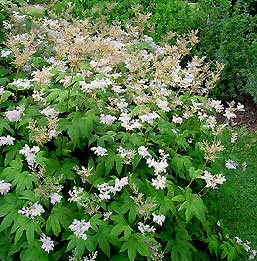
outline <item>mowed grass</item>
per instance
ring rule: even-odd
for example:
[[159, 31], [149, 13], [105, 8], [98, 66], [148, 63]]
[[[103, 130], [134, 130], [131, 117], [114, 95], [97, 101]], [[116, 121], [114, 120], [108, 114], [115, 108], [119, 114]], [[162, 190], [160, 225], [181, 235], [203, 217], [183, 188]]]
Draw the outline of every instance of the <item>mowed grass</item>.
[[[213, 173], [223, 173], [226, 177], [227, 181], [217, 190], [213, 191], [210, 196], [211, 199], [209, 207], [217, 216], [223, 227], [227, 230], [231, 237], [239, 236], [244, 242], [248, 240], [251, 242], [251, 249], [257, 249], [257, 133], [249, 130], [245, 127], [240, 128], [234, 128], [230, 131], [227, 130], [222, 137], [222, 141], [225, 147], [223, 154], [213, 165]], [[230, 159], [238, 162], [238, 165], [237, 169], [226, 169], [225, 164], [227, 159]], [[238, 139], [233, 144], [231, 141], [231, 133], [234, 132], [238, 133]], [[245, 161], [248, 167], [244, 168], [244, 163]]]

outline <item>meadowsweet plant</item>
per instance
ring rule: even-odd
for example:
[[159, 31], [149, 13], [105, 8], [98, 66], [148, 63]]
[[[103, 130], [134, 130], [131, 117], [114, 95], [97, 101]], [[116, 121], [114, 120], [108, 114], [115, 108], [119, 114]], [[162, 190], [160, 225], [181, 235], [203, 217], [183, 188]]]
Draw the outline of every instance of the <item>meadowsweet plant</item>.
[[[223, 129], [236, 117], [236, 112], [243, 109], [241, 104], [231, 103], [225, 109], [219, 101], [208, 98], [208, 93], [215, 85], [223, 66], [217, 63], [215, 72], [201, 57], [189, 57], [190, 50], [197, 42], [197, 32], [193, 31], [189, 35], [177, 36], [176, 45], [172, 46], [165, 42], [160, 45], [155, 44], [150, 36], [144, 35], [144, 29], [151, 14], [138, 14], [140, 23], [122, 27], [117, 23], [108, 26], [104, 18], [94, 22], [89, 19], [77, 20], [66, 14], [65, 19], [57, 17], [49, 8], [48, 17], [35, 18], [13, 9], [4, 28], [7, 38], [2, 56], [12, 55], [11, 63], [16, 68], [16, 79], [2, 87], [0, 122], [1, 166], [0, 171], [0, 236], [7, 241], [0, 251], [1, 259], [6, 260], [14, 256], [25, 260], [192, 260], [194, 256], [206, 258], [225, 257], [231, 260], [239, 254], [241, 248], [234, 239], [225, 237], [211, 220], [205, 202], [205, 196], [210, 189], [218, 189], [226, 180], [222, 173], [213, 173], [211, 165], [224, 149], [219, 139]], [[228, 121], [222, 125], [218, 124], [215, 115], [222, 112]], [[226, 167], [235, 165], [230, 160]]]

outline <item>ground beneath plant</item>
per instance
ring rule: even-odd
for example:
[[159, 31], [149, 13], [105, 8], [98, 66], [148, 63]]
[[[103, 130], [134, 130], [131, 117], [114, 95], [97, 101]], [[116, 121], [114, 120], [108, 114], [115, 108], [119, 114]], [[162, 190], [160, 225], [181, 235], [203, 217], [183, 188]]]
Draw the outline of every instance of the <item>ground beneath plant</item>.
[[[256, 131], [257, 131], [257, 104], [249, 97], [243, 97], [241, 102], [245, 107], [245, 111], [241, 112], [237, 112], [237, 117], [234, 121], [235, 125], [239, 127], [240, 126], [247, 125], [251, 130]], [[218, 119], [222, 121], [224, 120], [224, 117], [222, 115], [218, 115]]]

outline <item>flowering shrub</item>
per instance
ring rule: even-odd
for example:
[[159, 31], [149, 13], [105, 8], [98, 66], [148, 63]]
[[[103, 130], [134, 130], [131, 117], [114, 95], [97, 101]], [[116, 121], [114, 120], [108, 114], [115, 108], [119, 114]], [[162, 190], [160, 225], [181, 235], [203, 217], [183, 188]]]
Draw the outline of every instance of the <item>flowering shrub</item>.
[[[189, 59], [190, 48], [198, 42], [196, 32], [178, 38], [174, 47], [164, 43], [158, 46], [150, 37], [143, 34], [149, 15], [137, 14], [137, 25], [122, 28], [117, 24], [109, 25], [103, 20], [94, 23], [89, 20], [74, 20], [67, 12], [66, 19], [57, 18], [49, 9], [49, 17], [37, 19], [14, 11], [5, 26], [7, 36], [4, 59], [9, 59], [16, 69], [16, 79], [1, 88], [0, 106], [1, 110], [0, 135], [1, 162], [0, 185], [0, 235], [5, 242], [0, 251], [1, 259], [6, 260], [11, 257], [18, 257], [22, 260], [140, 260], [192, 260], [194, 256], [205, 258], [219, 256], [231, 260], [239, 254], [241, 247], [235, 240], [225, 237], [210, 217], [204, 200], [209, 188], [215, 189], [227, 179], [220, 173], [212, 173], [211, 164], [223, 149], [219, 136], [226, 124], [219, 125], [215, 117], [216, 112], [222, 112], [228, 123], [233, 120], [236, 111], [243, 110], [243, 105], [232, 103], [225, 110], [220, 101], [207, 98], [208, 93], [215, 85], [223, 66], [217, 63], [215, 71], [211, 71], [204, 59], [195, 56]], [[26, 26], [29, 19], [30, 27]]]

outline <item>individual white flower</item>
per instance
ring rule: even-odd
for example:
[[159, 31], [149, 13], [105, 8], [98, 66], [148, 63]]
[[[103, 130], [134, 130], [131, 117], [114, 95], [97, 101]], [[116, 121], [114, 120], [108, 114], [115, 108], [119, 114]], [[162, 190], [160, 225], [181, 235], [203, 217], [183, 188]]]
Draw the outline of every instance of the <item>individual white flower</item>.
[[7, 117], [10, 122], [15, 122], [19, 121], [24, 111], [24, 107], [17, 107], [17, 110], [13, 110], [5, 112], [5, 116]]
[[95, 261], [98, 253], [98, 251], [94, 251], [96, 252], [90, 254], [86, 257], [83, 257], [83, 261]]
[[211, 109], [215, 109], [217, 113], [218, 112], [222, 112], [224, 108], [224, 106], [223, 106], [221, 101], [219, 100], [217, 100], [209, 99], [207, 106], [207, 108]]
[[126, 164], [130, 164], [133, 159], [135, 155], [135, 150], [131, 149], [133, 150], [122, 148], [124, 147], [119, 146], [119, 148], [117, 150], [119, 155], [123, 160], [124, 158], [124, 163]]
[[157, 99], [156, 103], [159, 108], [165, 112], [169, 112], [171, 110], [168, 105], [168, 101], [166, 100]]
[[108, 183], [101, 183], [103, 184], [99, 184], [98, 183], [97, 188], [100, 192], [100, 194], [98, 196], [100, 200], [109, 200], [111, 198], [110, 194], [114, 192], [114, 187], [109, 185]]
[[237, 141], [238, 135], [237, 133], [232, 133], [231, 136], [231, 143], [235, 143]]
[[146, 163], [150, 169], [153, 166], [155, 175], [159, 175], [161, 173], [166, 173], [168, 166], [167, 158], [169, 155], [164, 153], [164, 151], [163, 150], [159, 150], [160, 155], [161, 153], [161, 157], [158, 161], [151, 157], [147, 158]]
[[68, 193], [70, 196], [68, 200], [70, 202], [75, 202], [80, 203], [82, 199], [83, 195], [82, 193], [84, 192], [84, 189], [80, 187], [76, 187], [74, 186], [72, 191], [70, 191], [72, 190], [68, 191]]
[[249, 252], [251, 249], [252, 248], [248, 245], [252, 242], [247, 242], [243, 244], [243, 246], [246, 252]]
[[237, 109], [239, 111], [245, 111], [244, 106], [243, 104], [239, 103], [238, 102]]
[[31, 149], [26, 143], [25, 146], [18, 152], [23, 155], [24, 155], [26, 160], [30, 167], [34, 167], [35, 163], [35, 159], [37, 154], [40, 150], [41, 149], [37, 146], [33, 146]]
[[2, 96], [4, 92], [4, 88], [0, 86], [0, 96]]
[[247, 165], [248, 164], [244, 161], [242, 164], [242, 170], [245, 171], [246, 171]]
[[1, 136], [0, 139], [0, 147], [4, 145], [13, 145], [14, 143], [15, 138], [14, 138], [9, 135], [5, 136]]
[[64, 78], [59, 81], [61, 83], [65, 86], [67, 86], [70, 82], [72, 80], [72, 76], [67, 76], [67, 74]]
[[104, 221], [108, 220], [110, 216], [111, 216], [113, 212], [109, 211], [108, 212], [104, 212], [103, 217], [104, 217]]
[[43, 205], [37, 204], [39, 203], [34, 203], [31, 208], [30, 210], [31, 212], [31, 217], [33, 218], [37, 216], [39, 216], [45, 212], [45, 211], [42, 206]]
[[91, 83], [87, 83], [83, 81], [80, 81], [81, 88], [84, 92], [88, 92], [88, 91], [96, 89], [101, 89], [99, 90], [105, 91], [107, 87], [108, 86], [112, 84], [112, 81], [108, 79], [95, 79], [97, 80], [93, 80]]
[[51, 238], [46, 236], [45, 234], [42, 234], [40, 238], [40, 240], [42, 243], [42, 244], [41, 248], [47, 252], [48, 253], [53, 250], [54, 250], [54, 243], [51, 239]]
[[10, 188], [11, 188], [11, 184], [10, 183], [6, 183], [4, 180], [0, 180], [0, 194], [3, 195], [4, 195], [9, 192]]
[[153, 113], [149, 113], [142, 115], [140, 115], [139, 118], [143, 123], [146, 122], [150, 124], [152, 124], [154, 120], [160, 118], [160, 116], [155, 112], [151, 112]]
[[143, 146], [140, 146], [138, 149], [138, 154], [144, 158], [149, 157], [151, 157], [150, 153], [148, 151], [147, 147]]
[[157, 189], [164, 189], [166, 186], [166, 177], [164, 176], [159, 175], [155, 178], [157, 179], [152, 179], [152, 185]]
[[154, 222], [160, 225], [161, 226], [162, 226], [166, 218], [164, 215], [158, 215], [153, 213], [152, 216], [153, 214], [153, 222]]
[[55, 205], [57, 203], [61, 201], [62, 197], [62, 196], [57, 193], [53, 193], [50, 197], [50, 200], [51, 204]]
[[209, 172], [206, 170], [205, 169], [204, 174], [201, 178], [205, 180], [207, 189], [209, 187], [213, 189], [217, 188], [217, 185], [222, 185], [226, 180], [226, 178], [221, 174], [216, 174], [214, 175]]
[[91, 227], [90, 222], [86, 222], [84, 219], [80, 221], [76, 219], [74, 219], [72, 223], [69, 227], [74, 234], [79, 238], [83, 238], [81, 239], [86, 240], [87, 238], [86, 232], [88, 231], [90, 227]]
[[54, 118], [56, 117], [58, 113], [56, 112], [54, 108], [52, 108], [49, 106], [45, 108], [46, 109], [41, 110], [41, 114], [45, 115], [45, 116], [50, 118]]
[[111, 115], [107, 115], [101, 114], [100, 117], [100, 122], [103, 124], [110, 125], [117, 119], [116, 117]]
[[92, 147], [91, 149], [94, 153], [95, 155], [100, 156], [107, 156], [108, 154], [107, 155], [107, 150], [104, 148], [100, 146], [96, 146], [98, 147]]
[[37, 203], [30, 203], [30, 206], [28, 207], [23, 207], [22, 209], [18, 210], [18, 212], [19, 214], [27, 216], [29, 218], [33, 219], [38, 216], [39, 216], [45, 212], [45, 211], [42, 206], [43, 205], [41, 205], [36, 202]]
[[222, 115], [225, 117], [229, 120], [235, 118], [236, 118], [236, 114], [228, 109], [226, 109], [224, 114]]
[[214, 129], [217, 123], [216, 118], [214, 116], [210, 116], [206, 119], [206, 123], [202, 126], [209, 129]]
[[25, 90], [29, 89], [31, 86], [31, 81], [25, 78], [24, 79], [20, 78], [15, 80], [11, 83], [9, 84], [12, 85], [17, 86], [17, 87], [22, 89]]
[[12, 52], [13, 51], [7, 50], [2, 50], [1, 53], [1, 57], [4, 58], [9, 56]]
[[174, 116], [173, 115], [172, 122], [173, 122], [177, 124], [182, 124], [183, 120], [183, 118], [182, 117]]
[[119, 110], [123, 113], [125, 113], [127, 109], [128, 105], [128, 104], [125, 99], [126, 98], [121, 98], [117, 104], [116, 105]]
[[145, 223], [139, 222], [138, 225], [138, 230], [143, 234], [148, 232], [149, 233], [154, 233], [156, 231], [155, 227], [148, 225], [143, 224]]
[[236, 241], [240, 246], [243, 242], [239, 237], [235, 237]]
[[238, 165], [239, 164], [235, 161], [229, 159], [228, 161], [227, 159], [225, 165], [227, 169], [237, 169]]
[[255, 250], [251, 250], [250, 254], [251, 253], [249, 256], [249, 260], [253, 260], [255, 257], [257, 253], [257, 251]]
[[3, 28], [6, 30], [12, 29], [13, 25], [6, 21], [1, 22], [3, 23]]
[[114, 188], [115, 192], [117, 192], [121, 191], [124, 186], [128, 185], [128, 177], [124, 177], [120, 179], [116, 178], [115, 180], [115, 184]]

